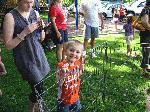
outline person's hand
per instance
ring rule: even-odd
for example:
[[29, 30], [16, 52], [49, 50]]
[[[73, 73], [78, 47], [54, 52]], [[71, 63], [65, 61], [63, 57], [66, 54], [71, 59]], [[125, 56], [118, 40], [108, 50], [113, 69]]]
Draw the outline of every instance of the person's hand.
[[19, 34], [22, 39], [24, 39], [24, 37], [31, 33], [39, 27], [38, 23], [36, 22], [33, 23], [24, 28], [24, 30]]
[[38, 27], [42, 29], [46, 26], [45, 25], [44, 21], [40, 18], [37, 19]]
[[83, 51], [81, 57], [81, 63], [84, 64], [85, 62], [86, 55], [86, 51]]
[[61, 40], [62, 38], [60, 32], [59, 31], [55, 34], [57, 35], [57, 39]]

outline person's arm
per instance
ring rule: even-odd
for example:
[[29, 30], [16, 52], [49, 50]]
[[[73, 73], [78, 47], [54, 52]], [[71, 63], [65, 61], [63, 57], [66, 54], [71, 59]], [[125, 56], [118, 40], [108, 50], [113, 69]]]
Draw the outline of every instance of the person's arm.
[[143, 25], [146, 29], [150, 31], [150, 29], [149, 18], [147, 14], [146, 14], [142, 16], [141, 19]]
[[24, 41], [25, 37], [26, 36], [31, 33], [40, 26], [38, 24], [37, 22], [31, 24], [24, 28], [24, 29], [21, 33], [16, 36], [18, 37], [13, 38], [14, 30], [15, 22], [14, 24], [14, 19], [11, 13], [7, 13], [5, 16], [3, 24], [3, 36], [4, 42], [6, 46], [6, 48], [10, 50], [11, 49], [15, 48], [20, 42]]
[[103, 17], [102, 13], [99, 13], [99, 18], [101, 22], [100, 21], [101, 25], [101, 29], [104, 29], [104, 24]]
[[84, 67], [86, 55], [86, 51], [83, 51], [81, 56], [80, 61], [81, 65], [79, 69], [80, 69], [80, 73], [81, 75], [84, 70]]
[[66, 73], [69, 72], [68, 67], [67, 68], [63, 68], [58, 65], [57, 64], [56, 71], [56, 83], [60, 86], [62, 86], [64, 82], [66, 77]]
[[83, 4], [82, 3], [79, 10], [79, 14], [84, 17], [85, 15], [84, 11], [85, 13], [84, 8]]
[[101, 22], [100, 27], [101, 25], [101, 30], [104, 29], [104, 24], [102, 11], [102, 6], [100, 0], [97, 1], [98, 3], [97, 2], [98, 6], [98, 15], [100, 23], [99, 21], [100, 24]]
[[[39, 21], [41, 25], [40, 27], [44, 28], [45, 26], [45, 24], [41, 18], [38, 12], [36, 11], [35, 10], [38, 20], [39, 18]], [[44, 29], [42, 29], [41, 34], [40, 40], [43, 41], [45, 38], [45, 33]]]
[[61, 35], [56, 25], [55, 21], [56, 17], [51, 17], [51, 22], [54, 28], [58, 39], [60, 39]]
[[[3, 28], [3, 36], [4, 42], [6, 46], [6, 48], [11, 49], [15, 48], [21, 41], [23, 41], [19, 38], [14, 38], [13, 40], [14, 26], [14, 19], [12, 15], [13, 14], [8, 13], [8, 15], [7, 13], [4, 19]], [[23, 32], [22, 34], [19, 35], [22, 35], [22, 39], [24, 38]]]
[[56, 68], [56, 83], [59, 84], [60, 76], [60, 70], [58, 66]]

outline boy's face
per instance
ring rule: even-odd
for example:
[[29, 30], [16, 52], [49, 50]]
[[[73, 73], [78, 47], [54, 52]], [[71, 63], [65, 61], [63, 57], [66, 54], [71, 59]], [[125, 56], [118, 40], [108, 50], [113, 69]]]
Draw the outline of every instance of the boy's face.
[[81, 45], [74, 47], [69, 47], [66, 51], [67, 60], [72, 63], [73, 63], [77, 60], [80, 59], [80, 58], [82, 54], [82, 50], [83, 50]]

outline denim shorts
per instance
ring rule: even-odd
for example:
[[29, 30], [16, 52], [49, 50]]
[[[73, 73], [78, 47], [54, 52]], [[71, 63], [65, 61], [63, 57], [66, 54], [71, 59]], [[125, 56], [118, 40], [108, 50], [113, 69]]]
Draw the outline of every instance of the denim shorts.
[[86, 24], [84, 25], [86, 25], [85, 32], [85, 39], [96, 38], [99, 36], [99, 27], [92, 27]]
[[55, 31], [52, 27], [50, 36], [52, 40], [55, 45], [60, 44], [62, 44], [68, 41], [68, 33], [67, 29], [65, 30], [57, 30], [60, 32], [62, 39], [61, 40], [57, 39], [57, 36]]
[[64, 104], [62, 101], [58, 100], [57, 103], [57, 112], [68, 112], [72, 110], [72, 111], [76, 112], [80, 112], [81, 107], [80, 100], [76, 100], [78, 101], [73, 104]]

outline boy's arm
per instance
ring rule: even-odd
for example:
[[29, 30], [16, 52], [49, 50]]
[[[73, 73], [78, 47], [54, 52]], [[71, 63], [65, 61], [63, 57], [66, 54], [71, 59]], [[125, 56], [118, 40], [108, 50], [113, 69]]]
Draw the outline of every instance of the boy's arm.
[[84, 67], [86, 55], [86, 51], [83, 51], [82, 56], [81, 55], [80, 61], [81, 65], [79, 69], [80, 69], [80, 73], [81, 75], [84, 70]]
[[63, 68], [61, 67], [57, 67], [56, 70], [56, 80], [58, 85], [61, 86], [62, 86], [65, 81], [66, 76], [66, 72], [67, 74], [69, 70], [68, 71], [68, 67]]
[[59, 67], [56, 67], [56, 82], [58, 85], [59, 81], [60, 71]]
[[100, 26], [101, 26], [101, 30], [104, 29], [104, 23], [102, 11], [102, 5], [100, 1], [101, 0], [98, 0], [97, 3], [98, 7], [98, 11], [99, 23], [101, 23]]

